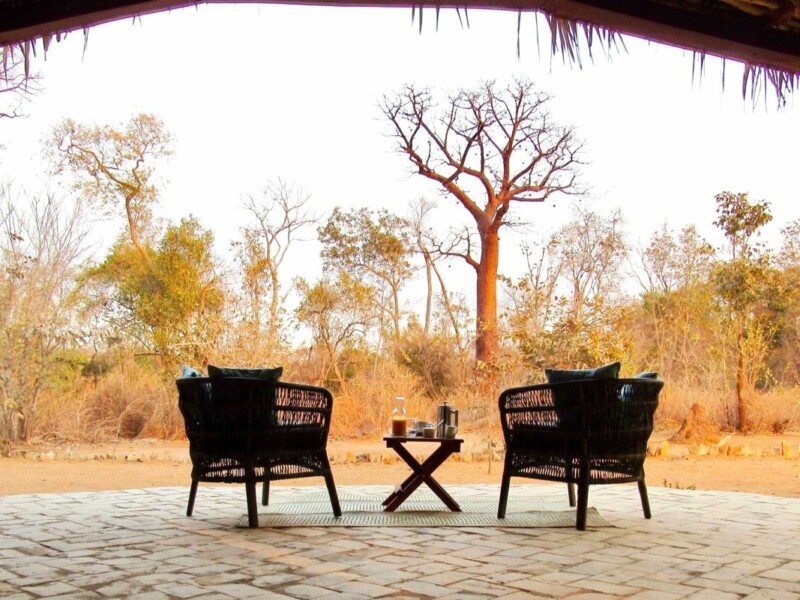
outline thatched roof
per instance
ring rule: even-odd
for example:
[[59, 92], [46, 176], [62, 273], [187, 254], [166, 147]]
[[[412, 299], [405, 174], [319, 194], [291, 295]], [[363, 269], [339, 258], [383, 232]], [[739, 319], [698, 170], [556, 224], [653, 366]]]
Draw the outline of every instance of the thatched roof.
[[[260, 3], [306, 4], [310, 5], [423, 7], [427, 9], [456, 8], [460, 10], [482, 8], [540, 12], [546, 16], [554, 32], [554, 50], [568, 56], [576, 50], [580, 41], [590, 44], [615, 33], [624, 33], [698, 52], [735, 60], [745, 64], [745, 87], [749, 83], [753, 91], [763, 83], [772, 83], [780, 96], [800, 85], [800, 0], [487, 0], [459, 2], [376, 0], [347, 0], [343, 2], [306, 0], [262, 1]], [[0, 0], [0, 45], [18, 48], [28, 54], [38, 39], [46, 46], [65, 32], [83, 29], [105, 22], [176, 8], [209, 3], [231, 3], [235, 0], [153, 0], [145, 1], [117, 0]]]

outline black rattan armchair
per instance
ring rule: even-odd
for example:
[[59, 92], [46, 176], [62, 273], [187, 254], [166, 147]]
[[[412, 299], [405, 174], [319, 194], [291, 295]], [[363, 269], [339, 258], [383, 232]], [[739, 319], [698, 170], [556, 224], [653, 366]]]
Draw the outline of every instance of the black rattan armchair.
[[262, 505], [268, 503], [270, 481], [322, 475], [327, 486], [334, 514], [341, 517], [341, 510], [326, 450], [333, 400], [329, 391], [323, 388], [284, 382], [269, 382], [258, 379], [236, 378], [210, 378], [192, 377], [178, 379], [179, 406], [184, 418], [186, 433], [189, 440], [192, 465], [192, 480], [186, 516], [191, 516], [199, 482], [244, 483], [246, 488], [249, 526], [258, 527], [256, 482], [263, 481]]
[[578, 485], [576, 528], [582, 531], [586, 526], [589, 485], [637, 482], [645, 518], [651, 517], [643, 467], [648, 439], [653, 430], [653, 417], [664, 381], [647, 379], [612, 379], [608, 380], [577, 381], [512, 388], [502, 392], [498, 401], [506, 450], [497, 518], [505, 518], [511, 476], [567, 482], [570, 506], [575, 506], [574, 484]]

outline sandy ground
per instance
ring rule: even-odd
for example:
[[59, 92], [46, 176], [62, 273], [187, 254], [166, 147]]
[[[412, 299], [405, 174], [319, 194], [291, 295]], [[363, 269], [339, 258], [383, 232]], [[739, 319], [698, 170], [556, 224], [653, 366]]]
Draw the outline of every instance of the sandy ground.
[[[16, 456], [0, 459], [0, 495], [83, 491], [189, 485], [191, 468], [187, 442], [167, 442], [155, 440], [137, 440], [118, 444], [80, 445], [36, 443], [14, 449]], [[729, 490], [800, 498], [800, 461], [797, 457], [800, 433], [779, 436], [752, 436], [732, 439], [730, 444], [755, 450], [763, 456], [691, 456], [687, 446], [670, 445], [670, 457], [649, 457], [645, 464], [648, 485], [705, 490]], [[390, 460], [394, 458], [380, 439], [368, 440], [330, 440], [329, 447], [336, 485], [397, 484], [409, 474], [409, 468], [402, 462], [352, 462], [372, 456], [374, 461], [383, 456]], [[502, 462], [484, 460], [469, 462], [450, 459], [435, 474], [441, 484], [499, 483], [502, 467]], [[477, 436], [466, 435], [461, 457], [478, 454], [482, 444]], [[321, 478], [287, 480], [288, 485], [321, 485]], [[655, 445], [670, 436], [668, 432], [653, 435], [650, 445]], [[781, 447], [789, 445], [792, 456], [775, 455]], [[418, 444], [413, 451], [421, 451], [426, 444]]]

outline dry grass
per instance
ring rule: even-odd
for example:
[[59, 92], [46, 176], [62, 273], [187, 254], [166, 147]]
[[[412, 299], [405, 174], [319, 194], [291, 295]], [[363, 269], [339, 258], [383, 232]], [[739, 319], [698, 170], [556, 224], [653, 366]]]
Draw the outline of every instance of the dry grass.
[[[143, 437], [170, 439], [183, 437], [183, 421], [177, 406], [177, 395], [172, 378], [165, 380], [152, 369], [128, 360], [96, 380], [83, 378], [67, 390], [47, 392], [40, 397], [33, 430], [33, 437], [92, 442]], [[472, 379], [450, 387], [446, 396], [431, 398], [424, 395], [419, 379], [407, 369], [386, 361], [360, 372], [340, 386], [330, 386], [335, 398], [331, 434], [336, 440], [378, 436], [387, 431], [394, 397], [400, 395], [405, 397], [409, 417], [434, 421], [438, 404], [444, 399], [460, 411], [460, 427], [463, 432], [477, 433], [486, 440], [487, 448], [502, 445], [496, 404], [497, 390], [482, 388]], [[677, 429], [695, 402], [703, 406], [709, 419], [721, 430], [730, 429], [735, 407], [733, 392], [696, 388], [668, 383], [661, 395], [656, 420], [658, 429]], [[796, 387], [780, 387], [767, 392], [757, 392], [752, 395], [749, 410], [752, 431], [775, 433], [800, 429], [800, 390]], [[518, 376], [511, 382], [507, 376], [497, 384], [498, 389], [523, 383]], [[302, 377], [289, 367], [287, 380], [302, 381]]]
[[138, 437], [151, 437], [165, 439], [183, 436], [183, 422], [177, 406], [174, 382], [164, 382], [154, 371], [129, 361], [97, 380], [82, 380], [64, 393], [45, 395], [40, 402], [35, 428], [39, 436], [86, 441], [101, 441], [113, 439], [132, 439]]
[[[692, 405], [696, 403], [703, 407], [709, 420], [721, 430], [731, 430], [735, 422], [736, 408], [735, 392], [731, 390], [715, 390], [668, 384], [661, 393], [656, 418], [657, 426], [662, 429], [671, 429], [679, 427], [688, 414]], [[756, 433], [781, 433], [788, 430], [800, 430], [800, 390], [796, 387], [777, 387], [767, 391], [753, 391], [748, 399], [749, 429]]]
[[751, 426], [754, 431], [769, 432], [779, 434], [789, 430], [794, 431], [800, 430], [800, 388], [793, 386], [776, 388], [769, 391], [754, 394], [750, 403], [750, 414]]
[[659, 397], [659, 404], [656, 414], [657, 427], [664, 429], [677, 429], [688, 414], [692, 405], [696, 403], [704, 408], [707, 416], [713, 423], [720, 425], [723, 414], [722, 407], [722, 399], [705, 389], [688, 387], [679, 384], [673, 385], [668, 383], [663, 389]]
[[340, 390], [334, 392], [334, 409], [331, 430], [332, 437], [343, 439], [371, 436], [388, 431], [394, 397], [399, 396], [405, 397], [408, 416], [424, 419], [432, 419], [435, 412], [435, 402], [423, 396], [417, 391], [421, 388], [415, 376], [406, 370], [391, 363], [356, 376], [343, 384]]
[[503, 446], [497, 406], [497, 394], [493, 391], [480, 392], [474, 382], [465, 382], [450, 389], [446, 395], [436, 398], [430, 398], [422, 394], [422, 389], [415, 376], [402, 368], [393, 366], [369, 377], [358, 376], [348, 382], [334, 394], [335, 398], [331, 435], [336, 439], [371, 438], [381, 436], [389, 430], [392, 402], [395, 396], [401, 395], [405, 397], [409, 417], [435, 422], [438, 405], [444, 400], [459, 411], [459, 430], [463, 433], [477, 434], [487, 450]]

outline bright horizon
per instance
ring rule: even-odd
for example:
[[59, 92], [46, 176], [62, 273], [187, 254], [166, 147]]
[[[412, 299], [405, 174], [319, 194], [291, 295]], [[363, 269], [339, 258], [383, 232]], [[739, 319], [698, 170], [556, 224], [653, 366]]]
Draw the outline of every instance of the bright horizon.
[[[45, 187], [41, 139], [65, 116], [82, 123], [120, 125], [140, 111], [158, 115], [175, 138], [173, 157], [156, 168], [165, 182], [155, 214], [175, 221], [192, 213], [215, 234], [217, 252], [225, 256], [247, 216], [241, 206], [243, 194], [253, 193], [279, 177], [310, 192], [314, 211], [324, 219], [335, 206], [385, 208], [405, 216], [407, 203], [421, 196], [441, 197], [423, 177], [410, 175], [408, 160], [394, 151], [387, 124], [377, 108], [378, 99], [408, 82], [442, 91], [473, 87], [488, 78], [504, 84], [513, 77], [527, 77], [553, 97], [549, 107], [560, 124], [574, 126], [586, 144], [584, 181], [593, 189], [583, 204], [605, 215], [618, 207], [626, 217], [628, 242], [642, 245], [665, 220], [674, 231], [693, 223], [713, 245], [723, 241], [715, 227], [715, 195], [721, 191], [749, 192], [751, 200], [769, 200], [774, 218], [762, 238], [773, 247], [780, 245], [780, 228], [800, 217], [795, 184], [795, 145], [800, 128], [792, 98], [783, 110], [776, 110], [770, 89], [766, 108], [741, 97], [741, 65], [728, 62], [725, 89], [720, 86], [720, 61], [708, 57], [704, 78], [692, 80], [692, 53], [625, 37], [628, 49], [607, 60], [598, 46], [594, 65], [584, 54], [584, 69], [563, 66], [561, 57], [550, 57], [549, 40], [543, 37], [537, 50], [533, 14], [523, 17], [521, 59], [516, 58], [517, 13], [470, 10], [470, 28], [462, 28], [454, 10], [442, 10], [437, 33], [434, 10], [426, 10], [422, 35], [407, 9], [315, 7], [268, 5], [213, 5], [146, 16], [132, 24], [128, 20], [91, 28], [85, 53], [83, 35], [77, 31], [34, 60], [32, 67], [43, 75], [44, 92], [24, 108], [30, 118], [2, 121], [1, 176], [32, 193]], [[564, 198], [555, 204], [527, 207], [523, 212], [541, 237], [569, 220], [572, 201]], [[501, 272], [514, 275], [517, 238], [506, 232], [501, 248]], [[465, 217], [450, 201], [441, 201], [442, 222]], [[103, 246], [109, 245], [123, 223], [121, 219], [104, 228]], [[318, 252], [314, 244], [299, 253]]]

